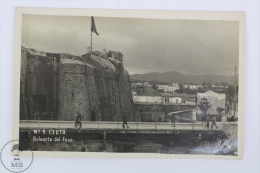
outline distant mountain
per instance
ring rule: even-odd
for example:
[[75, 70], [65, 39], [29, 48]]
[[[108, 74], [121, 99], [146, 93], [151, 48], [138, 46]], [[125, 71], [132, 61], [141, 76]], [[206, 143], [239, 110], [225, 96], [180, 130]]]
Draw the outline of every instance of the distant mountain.
[[156, 72], [141, 74], [136, 74], [130, 75], [131, 79], [135, 79], [149, 81], [155, 80], [160, 81], [171, 83], [194, 83], [201, 84], [204, 82], [211, 82], [212, 84], [224, 82], [228, 83], [231, 85], [233, 84], [234, 80], [234, 76], [214, 75], [215, 74], [201, 75], [187, 75], [174, 71], [169, 71], [171, 72], [166, 72], [160, 73]]

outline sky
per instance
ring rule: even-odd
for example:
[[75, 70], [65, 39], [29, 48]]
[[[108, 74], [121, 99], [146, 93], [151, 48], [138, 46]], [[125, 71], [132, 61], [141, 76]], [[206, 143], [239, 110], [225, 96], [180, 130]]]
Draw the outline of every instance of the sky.
[[[238, 68], [239, 46], [239, 23], [235, 21], [216, 21], [210, 20], [206, 21], [198, 20], [172, 20], [152, 19], [130, 18], [116, 18], [94, 17], [97, 30], [100, 35], [92, 34], [93, 51], [103, 51], [104, 46], [108, 50], [117, 51], [123, 53], [125, 69], [131, 74], [155, 72], [161, 72], [176, 71], [185, 74], [216, 74], [229, 76], [234, 75], [236, 65]], [[85, 16], [57, 16], [23, 15], [22, 22], [22, 46], [29, 48], [58, 53], [68, 53], [76, 55], [81, 55], [85, 53], [91, 42], [91, 17]]]

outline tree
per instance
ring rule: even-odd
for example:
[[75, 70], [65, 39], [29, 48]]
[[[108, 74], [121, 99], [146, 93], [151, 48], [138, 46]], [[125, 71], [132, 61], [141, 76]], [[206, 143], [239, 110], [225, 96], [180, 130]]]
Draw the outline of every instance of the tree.
[[159, 88], [155, 85], [152, 85], [152, 87], [156, 92], [158, 89]]
[[189, 88], [185, 88], [184, 91], [186, 94], [196, 94], [197, 92], [197, 90], [193, 90], [188, 87]]
[[183, 84], [179, 84], [179, 89], [180, 93], [183, 93], [184, 92], [184, 88]]
[[216, 108], [216, 109], [219, 115], [220, 114], [221, 114], [222, 111], [226, 109], [219, 107]]
[[226, 94], [226, 100], [230, 102], [231, 103], [234, 97], [234, 87], [232, 86], [228, 86], [228, 87], [225, 94]]
[[205, 93], [206, 91], [207, 90], [200, 87], [198, 89], [198, 93]]
[[177, 90], [175, 90], [175, 92], [180, 93], [184, 93], [184, 89], [183, 84], [179, 84], [179, 89]]
[[221, 82], [220, 85], [221, 86], [229, 86], [229, 84], [225, 82]]
[[206, 98], [202, 98], [198, 105], [199, 109], [202, 111], [204, 116], [206, 115], [208, 110], [211, 109], [212, 105], [211, 106], [210, 102], [208, 102]]

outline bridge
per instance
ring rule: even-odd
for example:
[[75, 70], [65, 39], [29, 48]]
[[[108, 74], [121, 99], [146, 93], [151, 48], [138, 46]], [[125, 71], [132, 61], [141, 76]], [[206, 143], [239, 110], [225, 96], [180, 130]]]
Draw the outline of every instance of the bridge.
[[[123, 128], [122, 126], [122, 122], [104, 121], [82, 121], [82, 126], [81, 131], [111, 131], [115, 132], [117, 131], [123, 133], [133, 132], [140, 133], [144, 132], [147, 133], [171, 133], [172, 131], [179, 130], [189, 130], [187, 131], [194, 130], [198, 131], [205, 130], [210, 130], [205, 128], [205, 123], [198, 122], [190, 123], [175, 123], [175, 127], [169, 122], [128, 122], [128, 124], [129, 128]], [[46, 121], [40, 120], [42, 121], [32, 120], [21, 120], [20, 123], [20, 130], [23, 131], [30, 131], [34, 129], [65, 129], [73, 131], [74, 130], [78, 130], [80, 129], [74, 127], [75, 122], [73, 121]], [[214, 130], [223, 130], [223, 126], [227, 123], [220, 122], [216, 123], [219, 128], [213, 127]]]
[[[105, 148], [107, 140], [122, 139], [126, 139], [134, 135], [138, 138], [146, 138], [152, 135], [159, 135], [151, 137], [154, 139], [156, 138], [160, 139], [160, 136], [170, 135], [179, 136], [178, 138], [185, 137], [185, 136], [189, 139], [193, 139], [199, 140], [206, 137], [223, 135], [224, 133], [233, 134], [237, 132], [237, 123], [229, 123], [217, 122], [218, 130], [215, 126], [213, 130], [203, 128], [207, 125], [201, 122], [187, 123], [175, 123], [175, 128], [171, 123], [167, 122], [128, 122], [129, 128], [122, 128], [122, 122], [102, 121], [82, 121], [82, 128], [74, 128], [75, 121], [56, 121], [20, 120], [20, 138], [29, 140], [30, 146], [33, 150], [35, 147], [35, 141], [40, 141], [49, 140], [51, 137], [54, 141], [56, 135], [60, 141], [67, 140], [81, 139], [87, 140], [102, 141], [102, 147]], [[169, 136], [166, 138], [171, 138], [174, 136]]]

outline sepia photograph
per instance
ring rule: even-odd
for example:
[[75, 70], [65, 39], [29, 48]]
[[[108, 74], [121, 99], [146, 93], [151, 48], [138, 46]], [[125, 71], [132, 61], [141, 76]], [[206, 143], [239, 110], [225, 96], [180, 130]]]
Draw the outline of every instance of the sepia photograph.
[[210, 13], [207, 17], [202, 13], [182, 13], [173, 17], [175, 13], [167, 12], [145, 12], [140, 10], [135, 14], [131, 11], [104, 12], [96, 13], [90, 10], [86, 13], [56, 13], [52, 8], [51, 13], [35, 12], [30, 12], [30, 8], [23, 11], [21, 7], [19, 14], [20, 27], [16, 28], [16, 58], [19, 71], [15, 80], [19, 83], [19, 87], [14, 114], [14, 133], [19, 136], [19, 141], [24, 141], [27, 145], [20, 144], [19, 150], [37, 153], [49, 153], [54, 156], [58, 153], [71, 153], [83, 155], [99, 153], [125, 153], [124, 158], [129, 153], [144, 157], [148, 154], [173, 156], [212, 157], [230, 158], [235, 159], [242, 158], [242, 136], [243, 54], [243, 13], [235, 12], [226, 14], [220, 12]]

